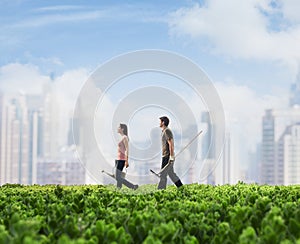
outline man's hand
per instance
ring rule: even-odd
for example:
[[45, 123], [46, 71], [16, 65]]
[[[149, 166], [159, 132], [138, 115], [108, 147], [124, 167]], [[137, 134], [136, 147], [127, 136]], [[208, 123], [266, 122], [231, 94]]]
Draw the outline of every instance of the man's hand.
[[172, 163], [175, 161], [175, 156], [170, 156], [169, 158], [169, 162]]

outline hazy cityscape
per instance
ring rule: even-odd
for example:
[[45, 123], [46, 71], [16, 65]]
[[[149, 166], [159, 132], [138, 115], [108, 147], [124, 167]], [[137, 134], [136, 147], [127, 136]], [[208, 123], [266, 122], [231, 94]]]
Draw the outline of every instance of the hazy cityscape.
[[44, 88], [43, 94], [36, 95], [22, 94], [12, 95], [1, 93], [0, 98], [1, 122], [1, 148], [0, 152], [1, 158], [0, 164], [1, 174], [1, 185], [7, 183], [32, 184], [63, 184], [67, 185], [74, 184], [85, 184], [85, 172], [79, 161], [75, 155], [75, 149], [71, 141], [71, 131], [63, 131], [64, 126], [61, 124], [60, 113], [65, 111], [60, 111], [58, 102], [52, 89], [51, 84], [47, 84]]
[[[98, 179], [91, 179], [88, 172], [80, 161], [76, 150], [84, 145], [75, 145], [72, 130], [72, 111], [63, 111], [64, 107], [60, 105], [51, 83], [43, 86], [43, 93], [32, 95], [20, 92], [14, 95], [6, 93], [0, 93], [0, 128], [1, 142], [0, 153], [1, 185], [8, 183], [31, 185], [32, 184], [60, 184], [64, 185], [93, 184], [99, 184]], [[240, 148], [242, 143], [240, 136], [246, 138], [248, 135], [236, 135], [227, 130], [225, 143], [221, 157], [214, 155], [214, 149], [207, 154], [208, 148], [215, 145], [212, 135], [215, 126], [210, 121], [209, 111], [200, 113], [204, 132], [197, 142], [197, 155], [195, 161], [201, 162], [201, 167], [196, 164], [189, 165], [186, 173], [182, 175], [184, 183], [200, 183], [216, 185], [225, 184], [233, 184], [239, 181], [262, 184], [281, 185], [300, 184], [300, 178], [300, 105], [300, 76], [298, 76], [296, 82], [291, 85], [289, 103], [285, 109], [272, 108], [266, 109], [261, 121], [261, 140], [257, 145], [255, 153], [248, 151], [248, 155], [241, 155]], [[140, 183], [154, 183], [158, 181], [151, 175], [147, 176], [150, 167], [154, 165], [158, 168], [160, 164], [160, 156], [157, 155], [150, 164], [134, 164], [131, 171], [135, 175], [134, 179]], [[115, 182], [109, 177], [103, 174], [100, 178], [100, 183], [110, 184]], [[188, 153], [177, 161], [190, 161], [194, 156], [189, 148]], [[186, 166], [181, 166], [179, 162], [175, 167], [180, 175], [186, 170]], [[244, 167], [240, 162], [246, 158], [248, 162], [248, 167]], [[145, 176], [152, 179], [145, 181]], [[69, 116], [62, 117], [62, 113]], [[110, 155], [113, 159], [114, 155]]]

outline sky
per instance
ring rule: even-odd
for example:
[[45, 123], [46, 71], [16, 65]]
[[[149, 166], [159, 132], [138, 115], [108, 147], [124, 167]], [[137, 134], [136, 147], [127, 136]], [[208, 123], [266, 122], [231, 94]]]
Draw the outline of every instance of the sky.
[[0, 89], [5, 92], [18, 92], [37, 93], [41, 91], [41, 85], [53, 80], [62, 98], [72, 107], [85, 81], [100, 65], [119, 55], [133, 51], [147, 49], [167, 50], [186, 57], [198, 65], [208, 76], [216, 88], [222, 101], [226, 118], [226, 126], [232, 134], [246, 134], [248, 139], [243, 150], [254, 150], [256, 145], [261, 139], [261, 118], [266, 108], [285, 108], [288, 104], [290, 85], [296, 81], [300, 65], [300, 2], [296, 0], [223, 0], [181, 1], [177, 0], [153, 1], [65, 1], [0, 0]]

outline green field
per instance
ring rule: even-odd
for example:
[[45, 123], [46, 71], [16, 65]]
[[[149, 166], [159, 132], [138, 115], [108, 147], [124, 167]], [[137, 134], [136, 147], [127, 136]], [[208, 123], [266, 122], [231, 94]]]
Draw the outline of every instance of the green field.
[[158, 191], [155, 185], [145, 185], [134, 191], [125, 187], [118, 191], [113, 185], [57, 186], [53, 185], [43, 186], [36, 185], [32, 186], [12, 185], [8, 184], [0, 187], [0, 243], [117, 243], [239, 243], [300, 243], [300, 186], [270, 186], [240, 183], [235, 185], [214, 186], [193, 184], [185, 186], [179, 189], [170, 185], [166, 190]]

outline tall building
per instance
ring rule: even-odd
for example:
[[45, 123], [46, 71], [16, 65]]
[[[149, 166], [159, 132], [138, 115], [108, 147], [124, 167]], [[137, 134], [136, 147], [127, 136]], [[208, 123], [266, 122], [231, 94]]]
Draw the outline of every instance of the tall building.
[[3, 93], [1, 93], [0, 96], [0, 124], [1, 126], [0, 135], [1, 136], [0, 141], [0, 185], [4, 184], [7, 180], [7, 173], [8, 169], [7, 164], [7, 160], [9, 160], [7, 157], [7, 149], [8, 151], [7, 144], [7, 117], [6, 102], [7, 98], [5, 97]]
[[235, 184], [239, 181], [245, 181], [245, 179], [242, 175], [242, 170], [241, 163], [245, 163], [242, 158], [241, 155], [243, 151], [240, 135], [239, 135], [238, 131], [233, 131], [232, 128], [231, 132], [227, 131], [225, 137], [225, 139], [222, 153], [217, 161], [216, 166], [214, 171], [215, 179], [215, 184]]
[[263, 115], [262, 130], [262, 155], [261, 168], [260, 179], [261, 183], [268, 184], [275, 184], [278, 182], [277, 178], [275, 174], [275, 169], [274, 165], [278, 163], [275, 162], [275, 144], [274, 131], [275, 119], [273, 115], [273, 111], [271, 110], [267, 110], [266, 109], [264, 117]]
[[174, 165], [175, 171], [180, 177], [182, 181], [188, 184], [198, 182], [199, 176], [199, 162], [200, 164], [199, 155], [201, 154], [198, 149], [198, 143], [200, 136], [193, 140], [197, 134], [199, 129], [196, 125], [189, 125], [182, 133], [178, 133], [175, 129], [173, 131], [175, 143], [175, 150], [176, 162]]
[[300, 161], [298, 157], [298, 125], [300, 121], [300, 71], [296, 78], [296, 82], [291, 85], [289, 101], [289, 107], [285, 109], [270, 109], [266, 110], [262, 120], [262, 141], [261, 150], [260, 179], [260, 183], [273, 185], [278, 184], [293, 184], [296, 182], [300, 183], [300, 178], [298, 171]]
[[29, 132], [29, 143], [28, 147], [29, 153], [29, 184], [36, 184], [37, 182], [37, 160], [39, 156], [42, 156], [41, 151], [41, 146], [40, 146], [42, 141], [41, 138], [41, 120], [42, 116], [41, 111], [41, 104], [43, 103], [43, 99], [42, 96], [34, 95], [29, 95], [31, 96], [27, 96], [26, 103], [27, 101], [28, 109]]
[[231, 134], [227, 133], [225, 142], [224, 149], [222, 157], [223, 167], [221, 168], [222, 170], [222, 177], [221, 179], [223, 184], [227, 183], [231, 183], [232, 177], [233, 177], [233, 173], [232, 171], [233, 167], [231, 165], [232, 161], [231, 156], [231, 140], [230, 135]]
[[59, 105], [52, 83], [44, 85], [43, 98], [43, 102], [41, 108], [42, 117], [41, 118], [41, 122], [40, 133], [42, 134], [41, 139], [42, 140], [41, 145], [41, 155], [45, 158], [49, 159], [53, 159], [58, 156], [59, 148], [63, 144], [60, 140], [60, 124], [59, 120], [60, 116], [60, 109], [61, 105]]
[[[223, 145], [215, 141], [216, 126], [211, 123], [209, 112], [202, 112], [202, 122], [206, 125], [206, 129], [202, 138], [202, 158], [203, 166], [201, 172], [201, 179], [206, 179], [202, 183], [210, 184], [214, 185], [219, 184], [232, 184], [236, 183], [241, 180], [240, 167], [240, 149], [241, 141], [239, 133], [235, 131], [227, 131], [224, 138]], [[222, 147], [221, 155], [217, 155], [217, 147]]]
[[15, 183], [28, 184], [29, 182], [29, 135], [29, 130], [28, 111], [26, 103], [26, 98], [23, 94], [19, 94], [17, 97], [13, 98], [2, 96], [1, 101], [1, 157], [0, 161], [1, 169], [1, 184], [8, 183]]
[[3, 119], [4, 113], [4, 97], [2, 92], [0, 92], [0, 184], [1, 186], [3, 181], [4, 183], [5, 173], [5, 164], [4, 157], [2, 160], [2, 156], [3, 158], [5, 154], [5, 147], [4, 143], [2, 143], [3, 134], [5, 133], [4, 126], [4, 117]]
[[210, 119], [209, 112], [202, 112], [202, 115], [201, 122], [206, 125], [206, 130], [203, 132], [202, 139], [201, 161], [203, 165], [202, 165], [201, 169], [200, 178], [201, 183], [204, 183], [214, 185], [216, 181], [215, 179], [216, 175], [215, 176], [216, 157], [214, 153], [215, 151], [215, 144], [212, 137], [213, 133], [213, 126], [211, 123]]
[[261, 182], [260, 178], [260, 174], [261, 156], [261, 143], [260, 143], [256, 145], [256, 147], [255, 151], [249, 152], [249, 159], [250, 163], [248, 168], [246, 177], [247, 179], [247, 183], [257, 183]]
[[[286, 170], [287, 165], [295, 165], [290, 170], [295, 170], [300, 161], [293, 163], [289, 160], [295, 160], [292, 158], [295, 158], [297, 147], [292, 145], [297, 139], [296, 134], [291, 132], [298, 126], [296, 126], [300, 121], [300, 106], [295, 106], [282, 110], [270, 109], [265, 111], [265, 115], [263, 117], [262, 131], [261, 166], [260, 168], [261, 172], [260, 177], [261, 183], [266, 184], [277, 185], [287, 184], [291, 180], [287, 180], [288, 174]], [[298, 179], [298, 180], [300, 184], [300, 179]]]
[[300, 123], [296, 123], [286, 128], [286, 129], [281, 138], [282, 144], [282, 150], [284, 170], [284, 174], [283, 181], [284, 185], [299, 184], [300, 184]]

